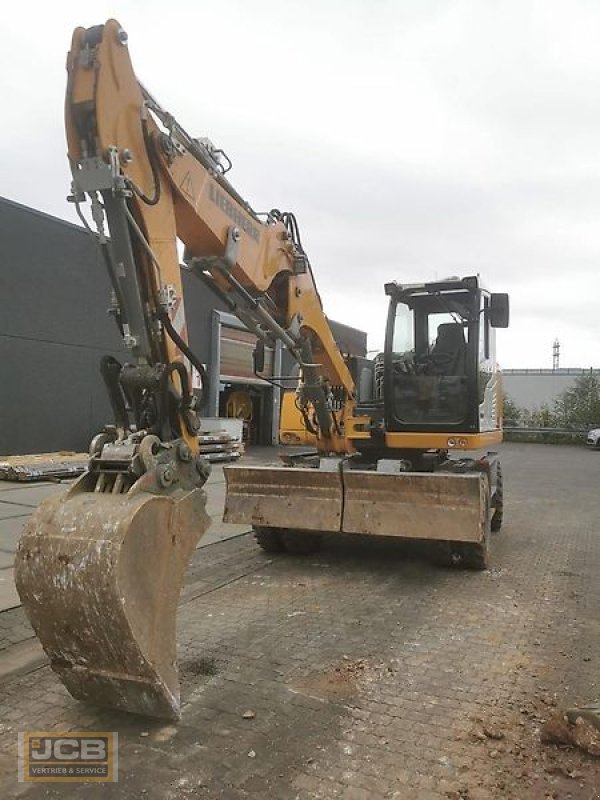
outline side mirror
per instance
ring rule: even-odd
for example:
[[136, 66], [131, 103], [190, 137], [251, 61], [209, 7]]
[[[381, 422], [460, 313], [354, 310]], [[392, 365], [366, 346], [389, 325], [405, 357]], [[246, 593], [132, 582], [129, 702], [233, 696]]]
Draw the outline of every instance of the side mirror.
[[264, 340], [258, 339], [255, 347], [253, 351], [253, 364], [255, 373], [263, 373], [265, 366], [265, 349]]
[[509, 325], [509, 296], [505, 293], [494, 293], [490, 295], [490, 303], [488, 309], [488, 316], [491, 327], [496, 328], [507, 328]]

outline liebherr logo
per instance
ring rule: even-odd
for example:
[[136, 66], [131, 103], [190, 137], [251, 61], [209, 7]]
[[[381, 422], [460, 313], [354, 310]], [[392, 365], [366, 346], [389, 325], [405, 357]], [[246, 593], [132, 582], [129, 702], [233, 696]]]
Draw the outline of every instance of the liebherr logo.
[[209, 196], [212, 202], [216, 205], [242, 230], [258, 242], [260, 235], [259, 230], [240, 210], [230, 199], [213, 184], [209, 184]]

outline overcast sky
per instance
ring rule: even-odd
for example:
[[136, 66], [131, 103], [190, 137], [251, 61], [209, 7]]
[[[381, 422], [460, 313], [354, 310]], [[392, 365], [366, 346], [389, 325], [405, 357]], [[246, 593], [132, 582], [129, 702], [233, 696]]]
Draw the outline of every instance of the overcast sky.
[[274, 207], [295, 211], [329, 317], [369, 331], [369, 348], [382, 346], [386, 305], [382, 284], [480, 273], [489, 289], [511, 293], [512, 328], [498, 333], [498, 357], [503, 367], [551, 367], [553, 339], [561, 341], [561, 366], [600, 367], [600, 1], [556, 0], [319, 0], [264, 2], [156, 0], [72, 3], [58, 2], [14, 4], [4, 19], [0, 65], [3, 129], [0, 141], [1, 195], [66, 219], [75, 219], [65, 199], [69, 186], [63, 127], [64, 65], [73, 27], [99, 24], [114, 15], [128, 32], [133, 63], [139, 78], [193, 135], [206, 135], [227, 151], [234, 163], [231, 182], [258, 211]]

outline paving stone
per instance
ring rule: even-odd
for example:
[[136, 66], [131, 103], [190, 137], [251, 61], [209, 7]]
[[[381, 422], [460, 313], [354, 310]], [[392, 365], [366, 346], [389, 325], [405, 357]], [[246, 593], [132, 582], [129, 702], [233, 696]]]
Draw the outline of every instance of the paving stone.
[[[322, 552], [308, 558], [266, 557], [247, 535], [198, 549], [188, 572], [178, 619], [178, 642], [184, 712], [175, 734], [164, 737], [165, 724], [87, 706], [70, 698], [48, 667], [0, 683], [0, 721], [14, 730], [0, 729], [0, 753], [14, 759], [17, 729], [119, 730], [121, 782], [118, 787], [72, 785], [66, 795], [43, 784], [25, 788], [24, 798], [183, 797], [296, 800], [319, 798], [441, 800], [464, 787], [474, 796], [529, 800], [555, 792], [557, 776], [543, 771], [544, 753], [534, 731], [547, 706], [539, 698], [556, 694], [567, 706], [594, 700], [597, 690], [600, 541], [598, 533], [600, 460], [582, 448], [510, 445], [503, 446], [507, 509], [505, 528], [493, 541], [494, 569], [480, 574], [439, 570], [423, 558], [422, 547], [395, 542], [327, 537]], [[0, 613], [0, 652], [32, 636], [21, 609]], [[509, 746], [534, 755], [540, 765], [534, 788], [523, 785], [523, 766]], [[589, 761], [579, 768], [587, 798], [600, 784], [600, 764]], [[0, 760], [0, 782], [7, 800], [17, 795], [13, 762]], [[482, 742], [470, 734], [486, 722], [506, 732], [503, 741]], [[256, 712], [253, 720], [241, 718], [247, 708]], [[518, 711], [527, 704], [529, 717]], [[499, 754], [490, 760], [492, 746]]]

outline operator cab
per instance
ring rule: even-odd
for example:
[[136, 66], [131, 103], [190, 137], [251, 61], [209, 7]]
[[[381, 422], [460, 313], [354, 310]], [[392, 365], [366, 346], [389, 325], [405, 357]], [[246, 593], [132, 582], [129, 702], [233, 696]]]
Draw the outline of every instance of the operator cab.
[[507, 295], [489, 293], [480, 286], [478, 276], [414, 285], [386, 284], [385, 289], [390, 301], [383, 361], [375, 375], [376, 393], [384, 401], [386, 430], [390, 432], [482, 432], [497, 429], [499, 413], [496, 404], [495, 327], [508, 327], [509, 308]]

